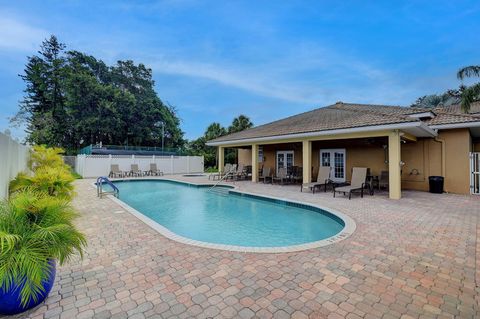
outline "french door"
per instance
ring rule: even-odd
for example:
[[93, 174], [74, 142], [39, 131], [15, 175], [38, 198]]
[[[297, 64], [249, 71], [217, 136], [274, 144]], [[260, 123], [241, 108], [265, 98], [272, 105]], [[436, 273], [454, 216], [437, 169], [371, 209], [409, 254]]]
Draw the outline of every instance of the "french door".
[[331, 167], [331, 172], [330, 179], [335, 182], [345, 182], [346, 168], [346, 153], [345, 149], [320, 149], [320, 166], [325, 167]]
[[294, 151], [277, 151], [276, 154], [276, 172], [277, 176], [280, 168], [287, 167], [287, 171], [290, 171], [291, 168], [294, 164]]

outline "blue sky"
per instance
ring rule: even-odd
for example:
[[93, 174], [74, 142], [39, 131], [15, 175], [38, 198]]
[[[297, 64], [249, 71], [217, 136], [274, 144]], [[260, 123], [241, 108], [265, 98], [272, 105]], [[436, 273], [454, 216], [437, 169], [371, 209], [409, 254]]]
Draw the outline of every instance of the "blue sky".
[[[243, 113], [259, 124], [340, 101], [351, 102], [408, 105], [420, 96], [458, 87], [459, 83], [455, 76], [457, 69], [463, 65], [479, 64], [480, 5], [479, 1], [205, 1], [176, 0], [150, 1], [0, 1], [0, 132], [9, 126], [7, 118], [16, 113], [24, 85], [18, 75], [23, 72], [26, 56], [34, 54], [42, 40], [54, 33], [70, 48], [86, 52], [111, 64], [122, 58], [144, 63], [153, 69], [157, 92], [163, 100], [177, 107], [187, 139], [199, 137], [210, 122], [217, 121], [227, 126], [233, 117]], [[13, 135], [21, 138], [25, 134], [19, 129], [13, 129]]]

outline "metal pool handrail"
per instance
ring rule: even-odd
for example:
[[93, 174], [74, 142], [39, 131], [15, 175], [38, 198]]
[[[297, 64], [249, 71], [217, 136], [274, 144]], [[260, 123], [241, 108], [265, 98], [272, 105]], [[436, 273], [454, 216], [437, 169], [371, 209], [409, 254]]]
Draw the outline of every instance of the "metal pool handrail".
[[[97, 196], [102, 198], [103, 194], [112, 194], [116, 197], [118, 198], [119, 196], [119, 190], [107, 177], [103, 176], [97, 178], [96, 187], [97, 185]], [[111, 192], [107, 192], [103, 191], [103, 183], [105, 183], [112, 187], [113, 191]]]

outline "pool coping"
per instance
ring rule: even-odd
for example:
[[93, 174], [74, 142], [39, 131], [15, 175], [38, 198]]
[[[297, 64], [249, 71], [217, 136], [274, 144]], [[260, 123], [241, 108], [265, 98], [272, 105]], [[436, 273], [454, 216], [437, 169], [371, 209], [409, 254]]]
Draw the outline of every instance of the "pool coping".
[[[239, 190], [237, 186], [222, 183], [217, 186], [226, 186], [233, 189], [235, 192], [251, 196], [288, 202], [320, 209], [341, 219], [345, 225], [341, 231], [333, 236], [317, 241], [296, 245], [273, 247], [260, 247], [242, 246], [219, 244], [205, 242], [192, 239], [178, 235], [135, 209], [121, 200], [112, 195], [107, 195], [108, 198], [118, 204], [127, 211], [166, 238], [185, 244], [205, 248], [236, 252], [251, 253], [283, 253], [298, 252], [316, 248], [324, 247], [341, 241], [351, 236], [356, 229], [356, 223], [351, 217], [343, 213], [330, 208], [326, 208], [320, 205], [295, 200], [279, 198], [279, 197], [263, 195]], [[169, 181], [182, 184], [205, 187], [214, 186], [215, 184], [196, 183], [167, 178], [158, 178], [154, 179], [150, 178], [141, 179], [127, 178], [115, 179], [111, 182], [126, 181]], [[95, 187], [95, 183], [91, 183]]]

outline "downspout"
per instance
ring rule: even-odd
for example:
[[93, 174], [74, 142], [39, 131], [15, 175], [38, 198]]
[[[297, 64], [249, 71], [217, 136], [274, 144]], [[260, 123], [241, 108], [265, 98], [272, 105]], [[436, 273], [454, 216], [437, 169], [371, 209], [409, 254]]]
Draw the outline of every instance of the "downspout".
[[[437, 135], [434, 139], [434, 141], [439, 142], [441, 145], [441, 173], [444, 178], [446, 178], [446, 164], [445, 145], [445, 140], [438, 138], [438, 136]], [[446, 192], [447, 192], [446, 188], [445, 191]]]

